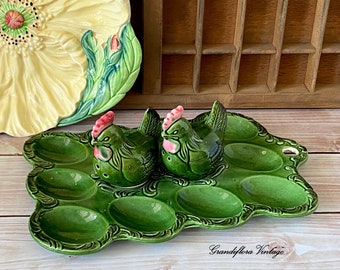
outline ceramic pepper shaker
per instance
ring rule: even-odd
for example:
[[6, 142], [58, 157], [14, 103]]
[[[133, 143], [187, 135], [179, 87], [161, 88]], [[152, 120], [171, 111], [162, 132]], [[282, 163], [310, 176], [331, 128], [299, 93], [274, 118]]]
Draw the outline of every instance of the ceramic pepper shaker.
[[200, 179], [213, 172], [222, 161], [224, 148], [223, 143], [223, 137], [225, 132], [227, 121], [227, 114], [225, 109], [222, 104], [216, 101], [213, 105], [211, 112], [204, 121], [198, 124], [192, 123], [183, 117], [184, 108], [179, 106], [168, 113], [163, 122], [162, 129], [162, 142], [161, 140], [162, 149], [161, 153], [162, 161], [167, 169], [174, 174], [191, 180]]
[[153, 171], [158, 160], [157, 153], [157, 135], [160, 131], [160, 119], [158, 113], [152, 109], [148, 109], [145, 113], [141, 124], [138, 128], [130, 129], [122, 127], [113, 123], [114, 119], [114, 113], [110, 111], [103, 115], [95, 124], [91, 133], [92, 137], [91, 143], [94, 148], [94, 166], [95, 176], [113, 185], [125, 187], [134, 186], [145, 182]]

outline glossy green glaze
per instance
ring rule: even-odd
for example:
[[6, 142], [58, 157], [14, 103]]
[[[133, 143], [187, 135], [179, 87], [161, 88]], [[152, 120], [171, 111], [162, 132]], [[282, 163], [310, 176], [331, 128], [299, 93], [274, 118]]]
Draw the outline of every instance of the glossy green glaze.
[[102, 179], [113, 185], [125, 187], [134, 186], [145, 182], [154, 170], [158, 161], [157, 151], [157, 136], [159, 135], [160, 121], [159, 115], [153, 109], [148, 109], [145, 113], [141, 124], [138, 128], [132, 129], [127, 129], [113, 124], [114, 115], [112, 111], [106, 114], [99, 119], [93, 129], [91, 143], [94, 147], [94, 152], [93, 163], [94, 161], [95, 178]]
[[96, 185], [92, 178], [87, 174], [78, 170], [69, 169], [65, 168], [61, 170], [61, 169], [56, 168], [54, 169], [46, 170], [38, 175], [36, 179], [36, 184], [39, 189], [44, 193], [48, 195], [58, 199], [71, 200], [84, 199], [91, 196], [95, 191]]
[[256, 171], [272, 171], [277, 169], [281, 167], [283, 163], [283, 160], [280, 154], [273, 151], [264, 147], [247, 143], [231, 143], [226, 145], [224, 149], [225, 154], [227, 157], [229, 164], [235, 166], [249, 170]]
[[119, 198], [113, 201], [109, 208], [109, 210], [111, 217], [123, 226], [124, 226], [131, 230], [136, 230], [146, 232], [164, 231], [171, 228], [176, 222], [176, 217], [174, 209], [168, 205], [158, 200], [151, 198], [139, 196], [128, 196]]
[[[191, 120], [185, 120], [181, 117], [167, 122], [166, 128], [162, 130], [162, 123], [153, 110], [151, 119], [148, 109], [140, 126], [136, 128], [119, 127], [117, 132], [123, 134], [119, 140], [114, 138], [112, 130], [118, 129], [110, 121], [97, 125], [99, 129], [77, 134], [58, 132], [48, 132], [37, 135], [28, 140], [24, 146], [24, 156], [34, 167], [27, 177], [27, 191], [37, 202], [36, 208], [30, 219], [30, 231], [34, 239], [44, 247], [53, 251], [69, 254], [86, 254], [99, 251], [114, 241], [123, 239], [146, 242], [157, 242], [169, 240], [188, 227], [223, 229], [231, 228], [241, 225], [255, 215], [263, 215], [279, 217], [298, 217], [312, 213], [317, 207], [317, 195], [296, 169], [307, 160], [307, 152], [305, 148], [292, 140], [279, 138], [268, 133], [265, 128], [255, 121], [245, 116], [228, 112], [217, 122], [222, 123], [222, 129], [215, 128], [211, 112], [204, 113]], [[186, 133], [179, 139], [180, 130], [169, 136], [183, 124], [188, 133], [198, 135], [197, 142], [205, 138], [208, 144], [193, 143], [195, 147], [183, 145], [183, 140], [190, 140]], [[143, 156], [151, 149], [154, 154], [152, 163], [136, 163], [128, 168], [125, 159]], [[211, 149], [222, 149], [222, 155], [214, 160]], [[125, 146], [126, 142], [139, 145], [131, 149]], [[168, 157], [177, 159], [173, 169]], [[188, 155], [196, 165], [190, 162], [183, 162]], [[137, 175], [134, 182], [127, 175]], [[123, 154], [114, 156], [113, 151]], [[120, 168], [115, 164], [123, 164]], [[137, 172], [144, 170], [139, 176]], [[132, 155], [125, 155], [126, 151]], [[175, 155], [181, 153], [180, 158]], [[190, 173], [184, 174], [187, 169]], [[214, 144], [218, 146], [210, 148]]]
[[270, 205], [274, 207], [287, 208], [292, 208], [297, 207], [304, 204], [308, 202], [308, 197], [303, 188], [298, 186], [292, 182], [284, 178], [272, 176], [264, 175], [255, 175], [245, 178], [241, 183], [241, 189], [244, 194], [251, 199], [259, 203], [264, 204]]
[[212, 173], [219, 164], [223, 163], [223, 142], [227, 121], [226, 110], [219, 102], [215, 102], [210, 113], [205, 118], [200, 121], [193, 123], [182, 117], [183, 108], [178, 111], [175, 109], [171, 111], [163, 121], [163, 130], [161, 134], [161, 140], [162, 144], [161, 151], [161, 156], [162, 162], [166, 169], [178, 176], [192, 180], [200, 179]]
[[243, 208], [243, 202], [236, 196], [232, 193], [226, 190], [217, 187], [202, 185], [198, 185], [196, 186], [190, 186], [182, 188], [177, 194], [177, 198], [179, 205], [189, 213], [196, 215], [200, 217], [209, 218], [221, 218], [232, 217], [237, 215], [241, 213]]
[[120, 41], [116, 40], [118, 43], [118, 48], [112, 50], [112, 46], [111, 42], [118, 37], [113, 36], [107, 40], [106, 44], [99, 43], [95, 34], [90, 30], [86, 31], [82, 37], [81, 44], [88, 61], [88, 70], [86, 78], [87, 83], [78, 106], [73, 114], [64, 118], [59, 121], [58, 126], [63, 126], [76, 123], [93, 115], [97, 115], [111, 108], [123, 98], [133, 85], [139, 73], [142, 57], [141, 47], [139, 42], [129, 21], [123, 28], [121, 32]]
[[58, 206], [49, 211], [46, 211], [41, 214], [38, 219], [40, 225], [46, 236], [59, 242], [72, 243], [79, 245], [91, 242], [101, 238], [105, 235], [109, 227], [109, 223], [106, 218], [97, 212], [87, 208], [79, 206], [70, 205], [66, 206]]

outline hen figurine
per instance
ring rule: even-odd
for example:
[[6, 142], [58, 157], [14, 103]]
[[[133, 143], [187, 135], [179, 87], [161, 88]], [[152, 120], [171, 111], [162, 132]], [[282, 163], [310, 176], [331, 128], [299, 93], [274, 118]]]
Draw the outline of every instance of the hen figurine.
[[223, 144], [223, 139], [227, 122], [227, 114], [225, 108], [216, 100], [211, 111], [206, 117], [202, 117], [201, 121], [191, 122], [182, 117], [184, 110], [182, 106], [179, 106], [168, 113], [162, 124], [162, 159], [163, 163], [168, 170], [176, 175], [192, 180], [199, 179], [212, 173], [222, 161], [224, 149]]
[[91, 143], [94, 147], [94, 164], [95, 176], [114, 185], [127, 187], [137, 185], [146, 181], [153, 171], [158, 159], [157, 156], [158, 149], [157, 144], [157, 138], [161, 131], [161, 122], [158, 113], [152, 109], [148, 109], [145, 113], [141, 124], [138, 128], [130, 129], [113, 124], [114, 118], [114, 114], [111, 110], [105, 114], [99, 119], [96, 122], [91, 133], [92, 137]]

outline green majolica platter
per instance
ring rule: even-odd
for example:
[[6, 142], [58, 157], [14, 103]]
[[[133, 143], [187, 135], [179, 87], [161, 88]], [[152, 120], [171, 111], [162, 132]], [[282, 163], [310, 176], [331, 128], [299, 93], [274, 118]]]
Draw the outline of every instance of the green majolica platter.
[[[76, 134], [60, 132], [46, 132], [34, 136], [24, 144], [24, 156], [34, 167], [27, 177], [27, 191], [38, 202], [29, 222], [30, 231], [34, 239], [42, 246], [53, 251], [68, 254], [86, 254], [99, 251], [117, 240], [129, 240], [145, 242], [159, 242], [171, 239], [187, 227], [196, 227], [218, 229], [227, 229], [241, 225], [254, 216], [263, 215], [275, 217], [300, 217], [311, 213], [317, 208], [317, 195], [296, 169], [307, 160], [307, 150], [293, 140], [280, 138], [269, 134], [265, 128], [254, 120], [239, 114], [226, 112], [227, 126], [223, 135], [223, 159], [212, 172], [198, 179], [190, 179], [168, 171], [162, 164], [158, 165], [144, 182], [135, 185], [119, 186], [98, 176], [94, 160], [93, 131]], [[199, 126], [209, 116], [209, 111], [188, 122]], [[126, 133], [132, 133], [139, 128], [132, 129], [121, 127]]]

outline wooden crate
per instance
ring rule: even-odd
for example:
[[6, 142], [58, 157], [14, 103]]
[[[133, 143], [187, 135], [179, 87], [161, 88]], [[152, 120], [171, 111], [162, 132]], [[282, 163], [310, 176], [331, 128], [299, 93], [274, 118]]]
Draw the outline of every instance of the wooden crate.
[[[180, 103], [189, 108], [208, 108], [215, 99], [220, 100], [228, 108], [340, 108], [340, 0], [259, 0], [255, 1], [247, 0], [145, 0], [139, 10], [143, 11], [143, 29], [142, 38], [144, 59], [142, 64], [141, 83], [134, 87], [118, 107], [123, 108], [144, 108], [150, 106], [157, 108], [169, 108]], [[140, 12], [132, 4], [132, 14]]]

